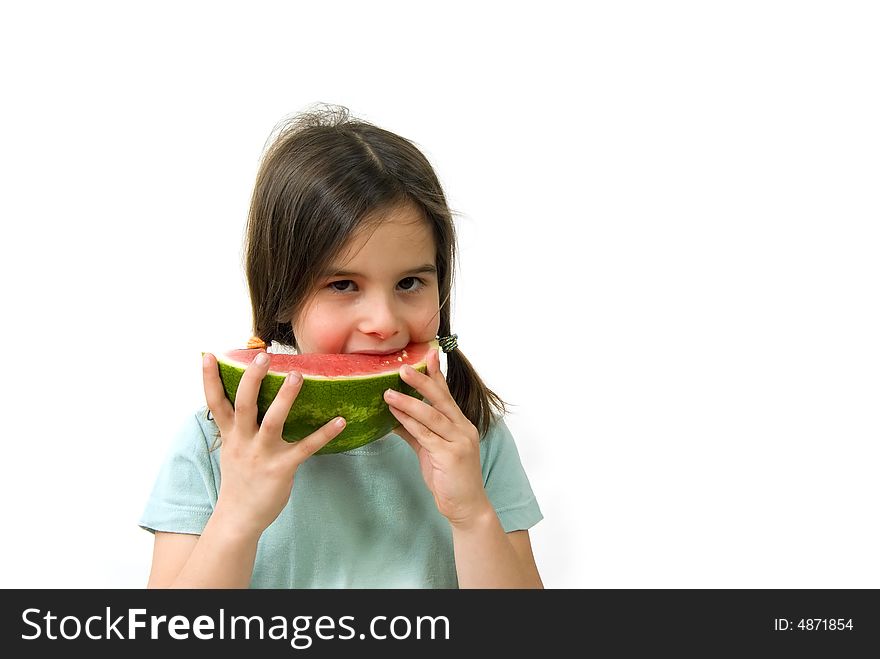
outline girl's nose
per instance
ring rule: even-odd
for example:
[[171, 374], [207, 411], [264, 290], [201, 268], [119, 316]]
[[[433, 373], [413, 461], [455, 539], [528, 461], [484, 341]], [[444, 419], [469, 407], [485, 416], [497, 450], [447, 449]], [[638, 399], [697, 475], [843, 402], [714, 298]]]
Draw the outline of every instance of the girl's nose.
[[372, 300], [365, 306], [359, 328], [362, 333], [375, 335], [382, 340], [392, 337], [400, 331], [402, 322], [393, 301], [383, 297]]

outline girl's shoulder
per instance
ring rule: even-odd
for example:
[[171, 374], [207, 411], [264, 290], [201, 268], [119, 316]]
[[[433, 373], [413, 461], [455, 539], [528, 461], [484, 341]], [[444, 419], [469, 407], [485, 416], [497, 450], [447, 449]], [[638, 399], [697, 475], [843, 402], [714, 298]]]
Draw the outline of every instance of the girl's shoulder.
[[491, 462], [502, 455], [511, 453], [518, 458], [518, 453], [513, 435], [510, 430], [504, 417], [499, 415], [494, 415], [487, 430], [480, 438], [480, 445], [481, 457], [484, 464]]
[[542, 515], [530, 483], [514, 438], [504, 417], [495, 416], [481, 442], [481, 463], [484, 486], [506, 532], [528, 529], [542, 519]]

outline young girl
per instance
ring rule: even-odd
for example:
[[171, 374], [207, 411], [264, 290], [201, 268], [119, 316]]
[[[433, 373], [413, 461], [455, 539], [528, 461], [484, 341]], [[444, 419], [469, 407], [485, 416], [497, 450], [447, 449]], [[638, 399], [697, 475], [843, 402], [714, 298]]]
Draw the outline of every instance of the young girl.
[[[225, 397], [214, 356], [206, 354], [202, 373], [207, 404], [184, 425], [160, 474], [139, 525], [155, 534], [149, 587], [359, 588], [542, 587], [527, 530], [543, 518], [505, 423], [503, 401], [485, 386], [453, 340], [447, 343], [447, 376], [441, 374], [437, 350], [429, 352], [427, 375], [403, 366], [401, 375], [425, 400], [388, 391], [384, 399], [401, 425], [385, 438], [346, 453], [312, 456], [344, 428], [345, 419], [334, 419], [302, 441], [290, 444], [281, 439], [281, 427], [301, 388], [301, 376], [291, 373], [261, 423], [257, 424], [256, 395], [269, 366], [258, 359], [247, 368], [232, 405]], [[409, 344], [450, 335], [450, 302], [455, 252], [455, 227], [437, 176], [423, 154], [408, 140], [370, 124], [352, 119], [345, 108], [301, 114], [281, 128], [264, 156], [255, 185], [247, 226], [246, 273], [252, 302], [254, 335], [273, 350], [322, 353], [393, 352]]]

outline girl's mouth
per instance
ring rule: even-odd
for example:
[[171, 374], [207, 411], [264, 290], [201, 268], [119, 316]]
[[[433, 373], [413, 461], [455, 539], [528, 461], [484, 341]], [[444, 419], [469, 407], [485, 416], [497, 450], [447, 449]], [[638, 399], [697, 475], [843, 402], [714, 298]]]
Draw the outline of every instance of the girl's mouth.
[[402, 349], [392, 349], [394, 350], [382, 351], [375, 350], [355, 351], [350, 354], [378, 355], [382, 355], [385, 356], [393, 354], [400, 351]]

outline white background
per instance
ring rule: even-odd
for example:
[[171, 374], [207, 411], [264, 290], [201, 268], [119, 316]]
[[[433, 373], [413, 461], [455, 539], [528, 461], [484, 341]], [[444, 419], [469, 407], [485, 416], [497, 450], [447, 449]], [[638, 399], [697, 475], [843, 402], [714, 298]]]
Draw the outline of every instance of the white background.
[[322, 3], [5, 3], [0, 13], [2, 244], [2, 344], [8, 349], [2, 387], [0, 587], [142, 587], [148, 576], [153, 538], [136, 524], [168, 445], [184, 418], [203, 403], [199, 351], [237, 345], [250, 336], [250, 311], [240, 262], [244, 220], [261, 149], [277, 121], [316, 102], [340, 103], [359, 116], [415, 140], [434, 164], [457, 214], [461, 251], [453, 320], [463, 348], [490, 386], [515, 405], [509, 422], [546, 519], [531, 530], [536, 559], [547, 587], [879, 587], [878, 463], [880, 368], [880, 121], [878, 11], [868, 2], [542, 3], [335, 2]]

